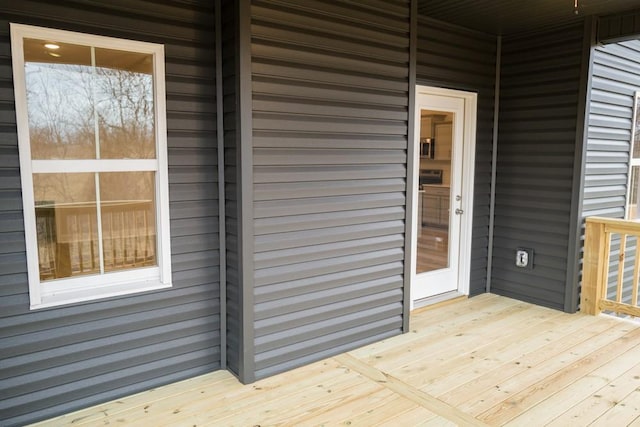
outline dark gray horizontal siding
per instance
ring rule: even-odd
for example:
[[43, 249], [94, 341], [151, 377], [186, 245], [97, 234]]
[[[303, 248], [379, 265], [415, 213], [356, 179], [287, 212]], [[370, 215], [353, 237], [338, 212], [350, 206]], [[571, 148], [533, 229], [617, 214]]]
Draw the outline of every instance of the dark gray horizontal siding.
[[255, 376], [260, 378], [401, 332], [403, 287], [405, 193], [408, 105], [408, 2], [303, 1], [252, 2], [252, 34], [254, 226]]
[[495, 88], [496, 50], [496, 37], [458, 28], [431, 19], [421, 18], [418, 25], [417, 78], [420, 84], [470, 91], [478, 94], [474, 199], [474, 209], [471, 259], [462, 262], [470, 262], [471, 269], [470, 282], [470, 293], [473, 295], [485, 292], [486, 286], [489, 225], [489, 215]]
[[[0, 425], [20, 425], [214, 370], [220, 367], [219, 277], [216, 126], [214, 78], [215, 74], [213, 18], [213, 5], [207, 2], [164, 2], [150, 7], [145, 1], [107, 2], [71, 1], [57, 2], [31, 1], [4, 3], [0, 7], [0, 116], [0, 345], [2, 356], [0, 364]], [[165, 44], [171, 230], [173, 285], [171, 289], [31, 312], [29, 306], [14, 100], [9, 43], [9, 22], [23, 23]]]
[[[563, 310], [566, 286], [573, 175], [582, 52], [583, 28], [581, 24], [550, 30], [527, 37], [507, 37], [503, 39], [496, 193], [492, 291], [504, 295]], [[533, 270], [523, 270], [515, 267], [515, 250], [519, 247], [532, 248], [535, 252]]]

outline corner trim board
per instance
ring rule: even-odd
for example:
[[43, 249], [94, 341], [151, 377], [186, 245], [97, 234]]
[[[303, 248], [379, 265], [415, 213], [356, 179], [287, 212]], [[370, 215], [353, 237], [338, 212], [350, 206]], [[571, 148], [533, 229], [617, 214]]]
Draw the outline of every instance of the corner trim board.
[[[414, 159], [412, 155], [407, 155], [407, 162], [405, 220], [404, 270], [403, 293], [403, 320], [402, 329], [403, 333], [409, 332], [410, 328], [411, 292], [411, 279], [412, 275], [411, 264], [413, 249], [412, 241], [410, 237], [413, 226], [413, 202], [412, 193], [416, 183], [414, 180], [413, 167]], [[409, 55], [409, 97], [408, 120], [407, 149], [407, 153], [412, 153], [415, 129], [415, 109], [417, 70], [417, 35], [418, 9], [417, 0], [411, 0], [410, 11], [410, 32]]]
[[498, 36], [496, 43], [496, 64], [495, 75], [493, 123], [491, 172], [490, 185], [489, 225], [487, 249], [487, 262], [486, 293], [491, 293], [492, 267], [493, 248], [494, 240], [495, 216], [496, 190], [497, 168], [498, 134], [499, 136], [499, 114], [501, 71], [502, 36]]
[[220, 364], [222, 369], [227, 369], [227, 325], [226, 292], [227, 288], [226, 277], [226, 211], [224, 142], [223, 84], [222, 67], [222, 27], [221, 2], [216, 0], [214, 4], [215, 12], [215, 43], [216, 89], [217, 161], [218, 183], [218, 210], [219, 262], [220, 338]]
[[254, 280], [253, 273], [254, 269], [253, 186], [252, 95], [251, 16], [251, 0], [240, 0], [238, 6], [238, 25], [237, 29], [238, 51], [238, 73], [239, 145], [238, 150], [240, 154], [238, 168], [240, 176], [238, 208], [240, 233], [239, 240], [239, 254], [241, 261], [240, 269], [241, 303], [241, 330], [239, 378], [242, 383], [250, 383], [255, 381], [254, 307]]
[[596, 17], [588, 17], [584, 22], [583, 51], [577, 112], [576, 140], [574, 154], [574, 164], [572, 182], [572, 196], [570, 214], [570, 225], [567, 258], [567, 267], [564, 303], [564, 311], [570, 313], [576, 312], [578, 308], [578, 289], [580, 280], [580, 256], [582, 241], [582, 218], [584, 195], [583, 189], [584, 185], [584, 171], [586, 166], [587, 148], [585, 137], [588, 133], [588, 115], [587, 110], [589, 106], [593, 65], [593, 52], [596, 42]]

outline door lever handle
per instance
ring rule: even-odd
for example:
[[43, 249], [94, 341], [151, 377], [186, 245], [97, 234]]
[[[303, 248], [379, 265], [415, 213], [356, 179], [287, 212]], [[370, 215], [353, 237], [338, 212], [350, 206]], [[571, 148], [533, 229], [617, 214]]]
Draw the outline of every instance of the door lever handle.
[[455, 214], [457, 215], [461, 215], [465, 212], [462, 209], [458, 208], [455, 210]]

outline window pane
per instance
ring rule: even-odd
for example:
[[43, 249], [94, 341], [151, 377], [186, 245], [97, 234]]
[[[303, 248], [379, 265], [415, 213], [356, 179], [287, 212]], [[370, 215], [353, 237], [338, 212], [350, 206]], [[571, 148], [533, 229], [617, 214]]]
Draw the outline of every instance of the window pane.
[[151, 172], [129, 172], [125, 173], [100, 173], [101, 211], [105, 272], [147, 266], [157, 265], [156, 254], [155, 195], [155, 174]]
[[31, 154], [33, 159], [88, 159], [95, 158], [95, 132], [91, 85], [92, 72], [91, 61], [91, 51], [90, 47], [61, 43], [52, 43], [47, 40], [24, 39], [25, 74]]
[[152, 55], [96, 48], [96, 92], [101, 158], [155, 158], [154, 108], [153, 87], [153, 68]]
[[99, 265], [95, 187], [95, 174], [84, 173], [80, 174], [33, 174], [40, 280], [42, 281], [93, 273], [99, 273], [100, 269]]

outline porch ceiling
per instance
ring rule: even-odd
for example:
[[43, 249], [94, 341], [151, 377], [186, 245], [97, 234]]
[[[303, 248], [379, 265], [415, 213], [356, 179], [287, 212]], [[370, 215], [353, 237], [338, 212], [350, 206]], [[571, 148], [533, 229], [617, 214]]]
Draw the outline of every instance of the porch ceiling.
[[449, 23], [491, 34], [504, 35], [528, 32], [545, 27], [555, 26], [568, 23], [589, 15], [604, 15], [640, 8], [640, 0], [578, 0], [578, 14], [574, 14], [574, 0], [529, 0], [525, 1], [507, 0], [418, 0], [418, 7], [420, 14]]

